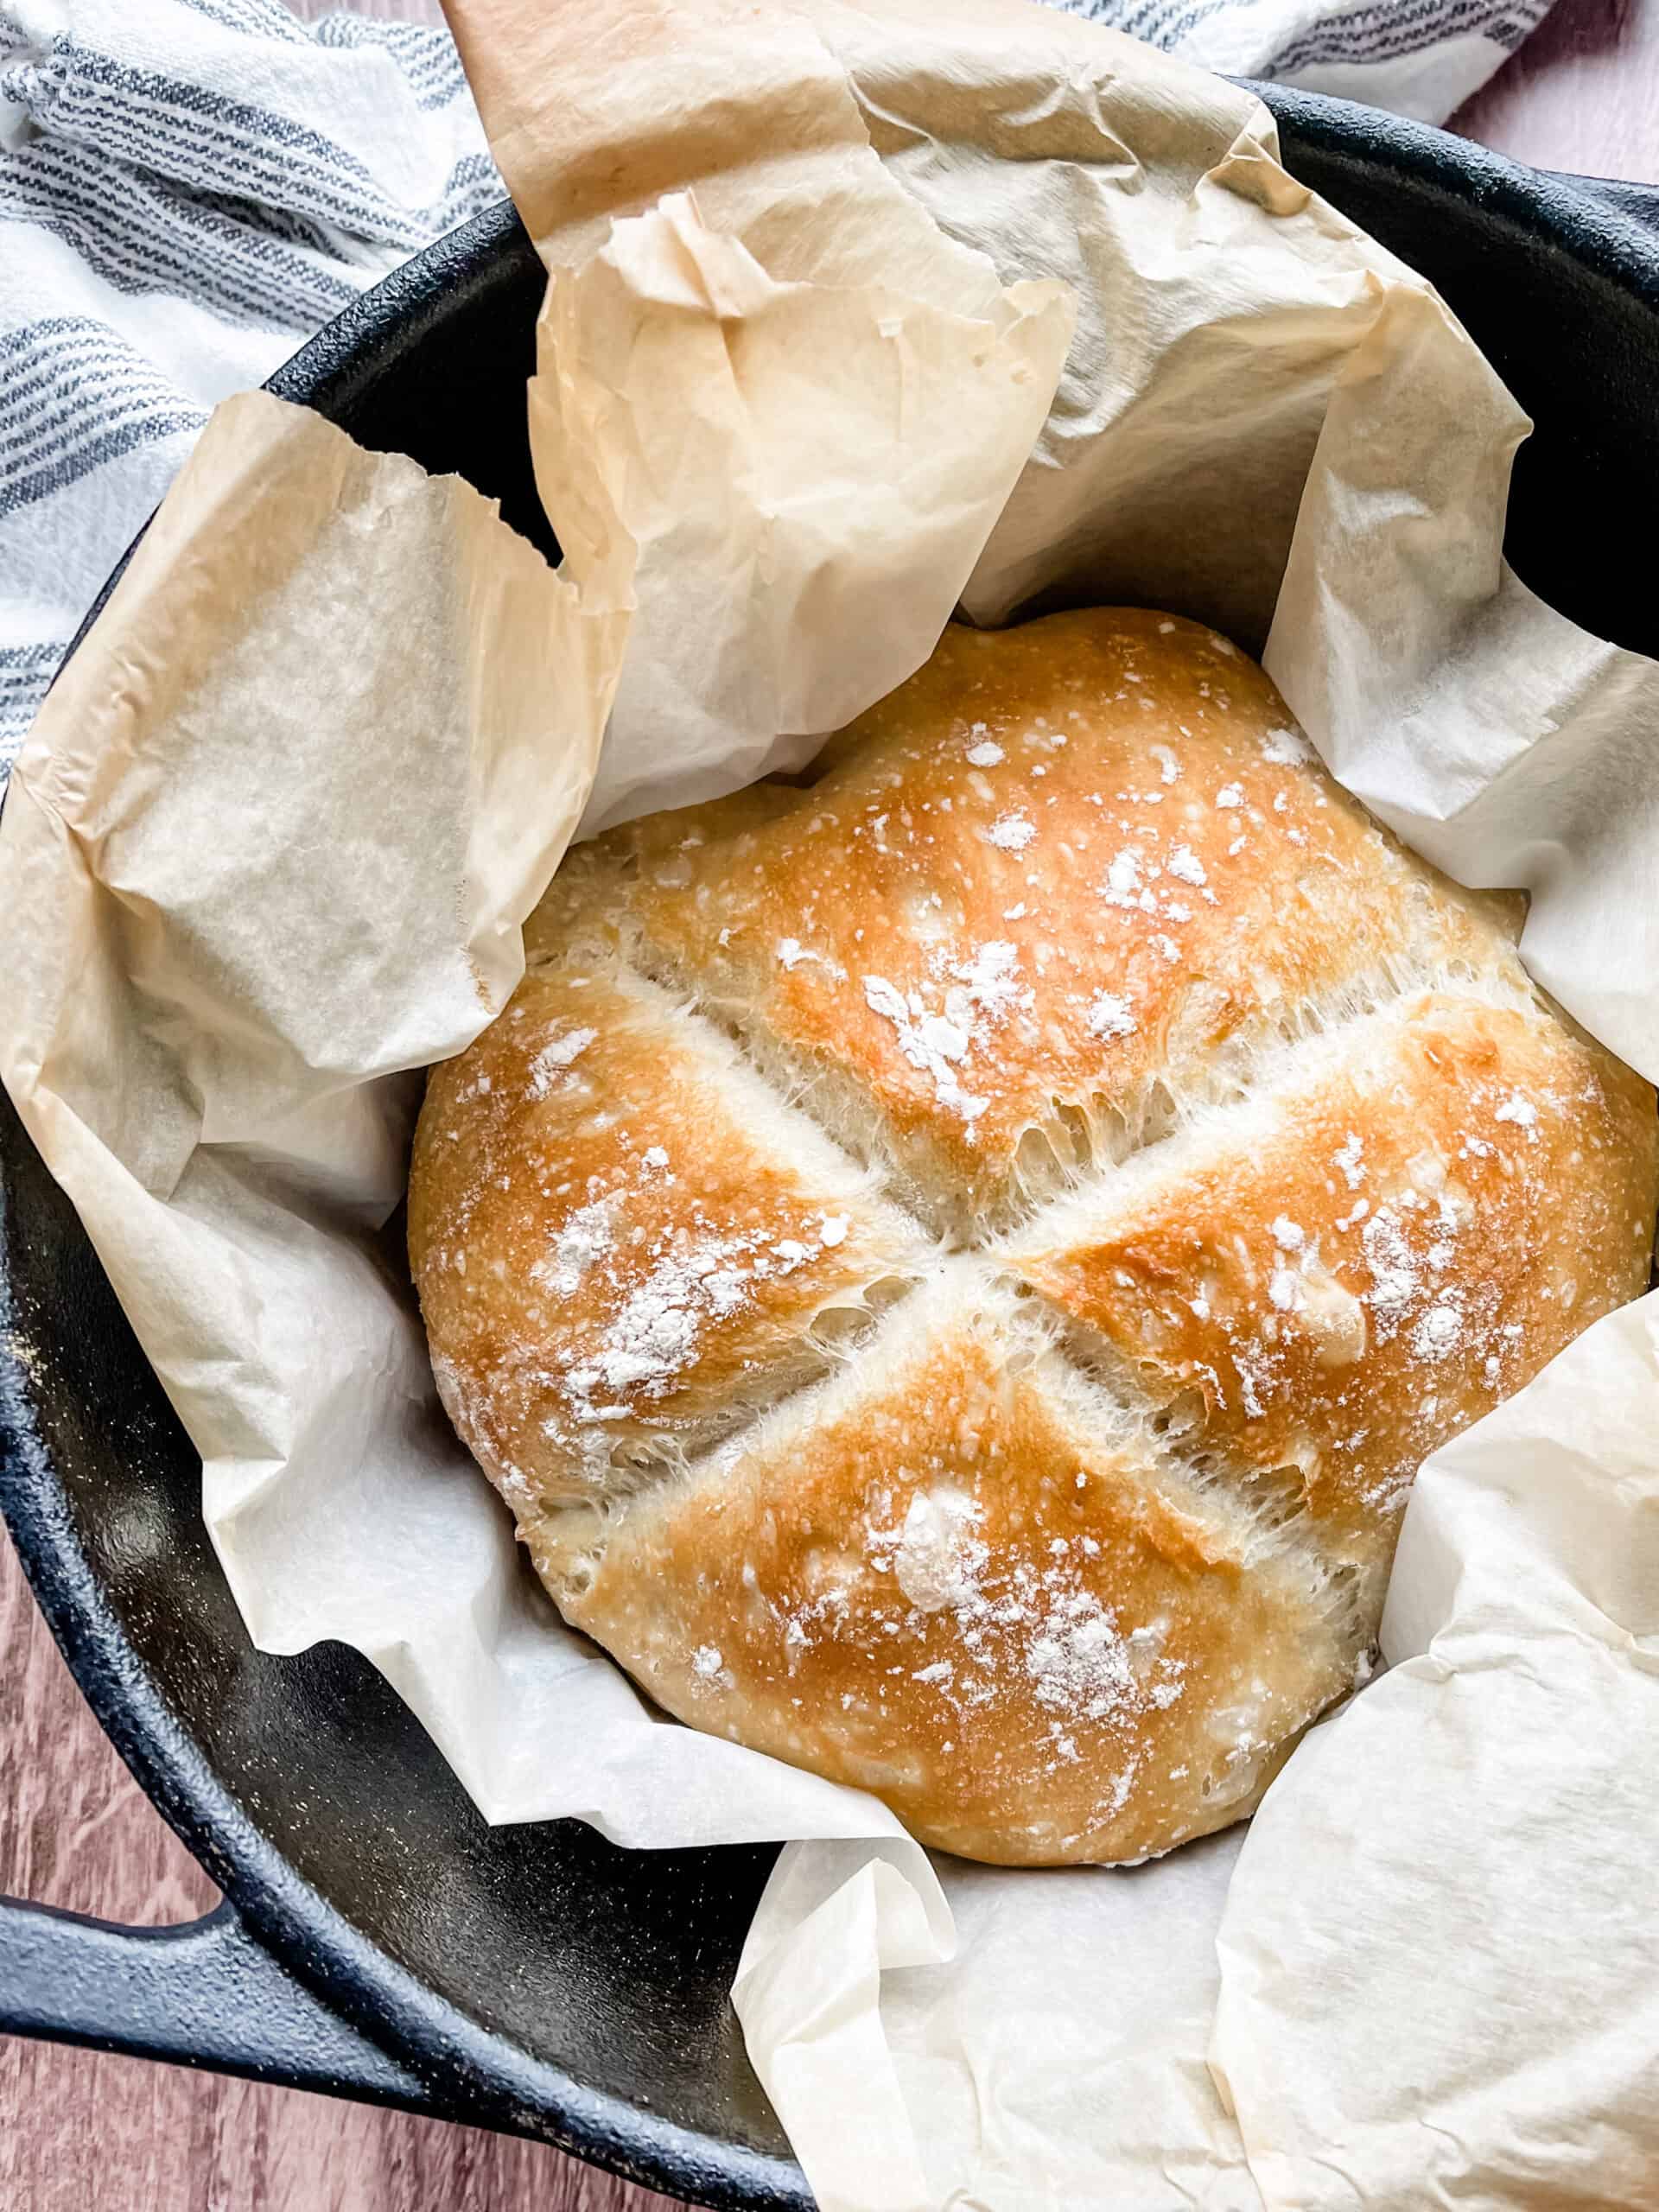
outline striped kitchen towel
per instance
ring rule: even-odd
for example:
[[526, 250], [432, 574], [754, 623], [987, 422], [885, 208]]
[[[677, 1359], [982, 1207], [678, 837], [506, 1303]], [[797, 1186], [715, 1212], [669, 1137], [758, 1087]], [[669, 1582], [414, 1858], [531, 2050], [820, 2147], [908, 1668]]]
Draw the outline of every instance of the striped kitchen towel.
[[439, 29], [334, 16], [307, 28], [277, 0], [0, 0], [0, 778], [16, 748], [67, 642], [117, 558], [166, 489], [218, 399], [263, 380], [315, 330], [420, 247], [502, 195], [449, 35]]
[[[179, 467], [216, 400], [264, 378], [313, 331], [411, 252], [498, 197], [501, 190], [447, 32], [337, 14], [306, 28], [277, 0], [0, 0], [0, 782], [83, 612]], [[1330, 90], [1439, 121], [1481, 82], [1547, 11], [1543, 0], [1061, 0], [1063, 3], [1211, 67]]]

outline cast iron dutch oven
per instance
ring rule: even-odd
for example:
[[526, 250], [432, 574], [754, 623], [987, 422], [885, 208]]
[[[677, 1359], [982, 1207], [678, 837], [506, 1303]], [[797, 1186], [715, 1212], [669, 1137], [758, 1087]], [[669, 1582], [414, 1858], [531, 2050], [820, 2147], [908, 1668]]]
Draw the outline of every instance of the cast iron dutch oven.
[[[575, 1821], [489, 1830], [400, 1701], [357, 1655], [333, 1644], [285, 1660], [251, 1650], [202, 1530], [197, 1460], [138, 1349], [76, 1218], [0, 1096], [0, 1503], [41, 1608], [96, 1714], [151, 1797], [226, 1894], [219, 1910], [185, 1929], [125, 1929], [16, 1902], [0, 1904], [0, 2029], [228, 2070], [527, 2134], [708, 2207], [808, 2207], [810, 2196], [743, 2052], [727, 1992], [772, 1853], [760, 1848], [628, 1854]], [[1539, 426], [1516, 466], [1508, 550], [1522, 576], [1560, 610], [1625, 645], [1659, 654], [1659, 606], [1638, 519], [1659, 512], [1659, 190], [1541, 176], [1439, 132], [1331, 99], [1266, 87], [1291, 169], [1438, 284]], [[523, 420], [543, 270], [505, 203], [420, 255], [327, 328], [271, 380], [374, 448], [400, 450], [499, 497], [511, 523], [552, 551], [532, 486]]]

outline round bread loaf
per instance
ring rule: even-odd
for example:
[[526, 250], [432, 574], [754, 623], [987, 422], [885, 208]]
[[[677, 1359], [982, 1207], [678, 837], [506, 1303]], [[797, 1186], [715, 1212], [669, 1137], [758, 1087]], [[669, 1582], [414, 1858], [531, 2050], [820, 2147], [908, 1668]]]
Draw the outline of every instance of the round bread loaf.
[[1515, 957], [1515, 904], [1463, 892], [1402, 849], [1326, 776], [1263, 673], [1220, 636], [1157, 613], [1104, 609], [987, 634], [953, 626], [921, 671], [826, 747], [811, 775], [639, 822], [571, 853], [527, 931], [528, 972], [505, 1011], [467, 1052], [432, 1071], [412, 1165], [410, 1245], [444, 1405], [502, 1494], [558, 1606], [680, 1719], [878, 1794], [925, 1843], [1001, 1863], [1139, 1860], [1245, 1815], [1308, 1721], [1364, 1673], [1403, 1503], [1418, 1464], [1648, 1279], [1659, 1168], [1654, 1093], [1541, 998]]

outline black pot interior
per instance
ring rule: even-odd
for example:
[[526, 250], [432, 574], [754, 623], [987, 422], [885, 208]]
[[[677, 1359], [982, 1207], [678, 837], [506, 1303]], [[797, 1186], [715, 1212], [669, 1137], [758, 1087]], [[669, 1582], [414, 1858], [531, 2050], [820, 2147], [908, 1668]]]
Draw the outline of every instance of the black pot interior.
[[[338, 1646], [279, 1660], [251, 1649], [199, 1518], [199, 1465], [143, 1359], [67, 1203], [40, 1167], [7, 1103], [0, 1111], [0, 1248], [25, 1367], [0, 1426], [11, 1431], [7, 1503], [44, 1603], [104, 1720], [170, 1815], [264, 1935], [334, 2002], [438, 2065], [446, 2035], [475, 2022], [529, 2061], [507, 2100], [485, 2045], [467, 2049], [450, 2070], [445, 2109], [545, 2133], [705, 2202], [801, 2202], [782, 2134], [745, 2060], [727, 1997], [741, 1939], [771, 1859], [765, 1850], [629, 1855], [574, 1821], [490, 1831], [478, 1817], [418, 1726], [365, 1662]], [[1560, 607], [1624, 644], [1659, 651], [1650, 561], [1630, 559], [1629, 524], [1659, 507], [1659, 260], [1632, 226], [1438, 137], [1322, 101], [1276, 94], [1291, 168], [1440, 284], [1540, 425], [1518, 467], [1510, 549], [1522, 576]], [[321, 407], [361, 441], [461, 474], [501, 500], [509, 521], [551, 550], [531, 480], [523, 414], [541, 273], [524, 234], [507, 212], [485, 217], [383, 287], [280, 372], [276, 389]], [[404, 2003], [391, 2030], [377, 1956], [453, 2006]], [[273, 1849], [318, 1895], [269, 1907]], [[79, 1579], [67, 1529], [55, 1535], [56, 1478], [93, 1581]], [[704, 2139], [698, 2157], [662, 2136], [663, 2121]]]

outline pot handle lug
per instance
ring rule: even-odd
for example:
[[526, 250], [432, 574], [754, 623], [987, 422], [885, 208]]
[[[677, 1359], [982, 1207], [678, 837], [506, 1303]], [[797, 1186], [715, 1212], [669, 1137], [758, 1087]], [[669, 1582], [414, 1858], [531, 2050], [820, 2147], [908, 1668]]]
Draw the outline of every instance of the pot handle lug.
[[427, 2091], [421, 2080], [328, 2009], [257, 1942], [228, 1901], [192, 1923], [169, 1927], [130, 1927], [0, 1897], [0, 2032], [41, 2037], [109, 2052], [207, 2069], [270, 2083], [429, 2111]]

